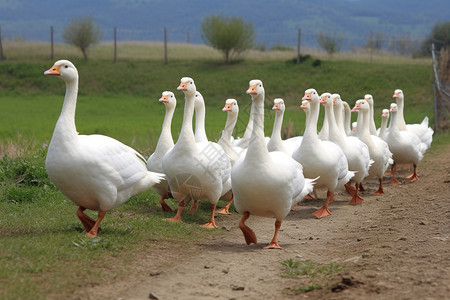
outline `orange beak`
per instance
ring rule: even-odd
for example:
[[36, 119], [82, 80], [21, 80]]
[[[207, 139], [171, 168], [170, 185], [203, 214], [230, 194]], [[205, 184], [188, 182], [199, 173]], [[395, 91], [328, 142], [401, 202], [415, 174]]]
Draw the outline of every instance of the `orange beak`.
[[232, 104], [225, 104], [225, 105], [222, 110], [223, 112], [227, 112], [232, 110], [231, 107], [232, 109]]
[[248, 94], [252, 95], [256, 95], [257, 93], [257, 85], [252, 85], [254, 86], [250, 86], [246, 92]]
[[398, 93], [394, 93], [393, 98], [398, 98]]
[[390, 108], [390, 112], [394, 112], [395, 109], [394, 108]]
[[306, 109], [307, 107], [307, 103], [302, 103], [300, 107], [302, 108], [300, 109]]
[[325, 104], [326, 102], [325, 98], [326, 100], [326, 96], [324, 96], [320, 98], [320, 102], [321, 104]]
[[302, 99], [302, 100], [306, 100], [310, 101], [311, 99], [311, 93], [305, 93], [305, 94]]
[[273, 105], [272, 110], [279, 110], [280, 108], [280, 104], [278, 103], [274, 103], [274, 107]]
[[178, 85], [177, 90], [186, 91], [187, 91], [187, 82], [181, 82], [179, 86]]
[[166, 96], [162, 96], [159, 100], [159, 102], [168, 103], [169, 102], [168, 99], [168, 95], [164, 95]]
[[352, 112], [358, 112], [360, 108], [360, 105], [358, 104], [356, 104], [351, 111]]
[[54, 75], [59, 76], [60, 74], [60, 65], [55, 65], [48, 70], [44, 72], [44, 75]]

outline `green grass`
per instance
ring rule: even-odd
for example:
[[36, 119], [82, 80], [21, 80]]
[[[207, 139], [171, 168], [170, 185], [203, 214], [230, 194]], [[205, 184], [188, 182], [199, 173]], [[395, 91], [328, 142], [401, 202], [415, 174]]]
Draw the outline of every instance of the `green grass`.
[[[46, 150], [62, 105], [65, 88], [63, 80], [42, 75], [54, 63], [43, 50], [47, 45], [33, 44], [4, 45], [8, 61], [0, 61], [0, 266], [1, 299], [43, 299], [50, 295], [57, 298], [65, 298], [80, 286], [114, 279], [105, 262], [119, 266], [113, 273], [118, 279], [132, 272], [125, 263], [158, 243], [192, 243], [199, 239], [200, 234], [224, 234], [223, 230], [211, 231], [198, 227], [209, 219], [209, 204], [203, 203], [195, 215], [184, 214], [182, 224], [164, 223], [162, 219], [174, 214], [161, 212], [157, 195], [151, 190], [133, 197], [123, 205], [109, 212], [102, 223], [98, 239], [88, 239], [75, 213], [76, 207], [50, 184], [44, 168]], [[184, 102], [183, 94], [175, 90], [182, 76], [192, 76], [206, 101], [206, 130], [210, 140], [218, 140], [227, 116], [221, 110], [227, 97], [239, 100], [240, 114], [235, 134], [241, 136], [247, 124], [251, 98], [245, 94], [249, 80], [256, 78], [263, 80], [266, 91], [266, 110], [265, 127], [266, 135], [270, 135], [273, 121], [272, 100], [277, 97], [284, 98], [287, 108], [284, 119], [284, 126], [293, 121], [295, 135], [303, 134], [305, 114], [298, 108], [305, 89], [313, 87], [320, 92], [337, 92], [351, 105], [367, 93], [373, 94], [377, 112], [375, 116], [379, 125], [381, 109], [390, 106], [394, 89], [402, 88], [406, 96], [406, 122], [418, 123], [428, 114], [432, 125], [432, 73], [429, 62], [404, 59], [370, 63], [346, 59], [323, 60], [323, 56], [305, 57], [299, 66], [294, 63], [295, 52], [284, 51], [261, 53], [253, 52], [243, 61], [229, 65], [223, 65], [221, 56], [207, 48], [195, 46], [170, 50], [169, 65], [164, 65], [160, 55], [161, 45], [151, 47], [134, 43], [120, 46], [119, 51], [128, 47], [129, 55], [119, 52], [119, 61], [114, 65], [109, 57], [111, 49], [104, 45], [91, 49], [91, 61], [83, 61], [77, 51], [67, 46], [57, 45], [56, 52], [57, 59], [68, 58], [76, 64], [80, 75], [80, 86], [76, 117], [77, 130], [82, 134], [100, 133], [113, 137], [137, 149], [146, 156], [151, 154], [158, 140], [165, 109], [158, 101], [162, 91], [171, 90], [175, 92], [178, 102], [172, 126], [173, 137], [177, 139], [181, 126]], [[321, 265], [292, 261], [285, 263], [295, 277], [298, 271], [311, 278], [329, 276], [340, 269], [339, 265]], [[450, 135], [436, 135], [432, 150], [450, 144]], [[322, 288], [313, 281], [299, 287], [304, 292]], [[92, 217], [96, 217], [95, 212], [88, 212]], [[169, 205], [176, 206], [172, 200]]]
[[[331, 285], [332, 276], [341, 272], [345, 269], [345, 266], [334, 262], [325, 265], [319, 264], [309, 260], [305, 261], [300, 261], [292, 259], [288, 259], [279, 262], [284, 268], [282, 273], [282, 277], [291, 278], [301, 278], [301, 285], [285, 290], [286, 293], [305, 293], [325, 288]], [[321, 285], [322, 282], [327, 282], [326, 287]]]

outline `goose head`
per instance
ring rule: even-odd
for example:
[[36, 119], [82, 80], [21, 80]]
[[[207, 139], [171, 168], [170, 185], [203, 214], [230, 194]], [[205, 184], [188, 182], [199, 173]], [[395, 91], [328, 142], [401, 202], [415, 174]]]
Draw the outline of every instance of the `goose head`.
[[236, 99], [227, 99], [225, 103], [225, 105], [222, 110], [222, 111], [227, 112], [230, 114], [236, 114], [239, 112], [239, 108]]
[[387, 119], [389, 116], [389, 109], [383, 109], [382, 112], [381, 116], [383, 119]]
[[389, 112], [390, 111], [392, 113], [396, 113], [398, 109], [398, 107], [396, 103], [391, 103], [390, 108]]
[[204, 99], [201, 93], [197, 91], [195, 91], [194, 98], [194, 106], [196, 110], [200, 109], [204, 109], [205, 107]]
[[340, 94], [335, 93], [331, 95], [331, 97], [333, 101], [334, 106], [340, 106], [342, 105], [342, 101], [340, 95]]
[[367, 94], [364, 96], [364, 100], [368, 102], [370, 105], [373, 105], [373, 96], [371, 94]]
[[354, 112], [365, 111], [369, 111], [370, 107], [368, 102], [366, 100], [362, 99], [358, 100], [357, 100], [355, 105], [352, 109], [351, 111]]
[[304, 113], [309, 113], [310, 107], [310, 102], [306, 100], [302, 100], [302, 103], [300, 107], [306, 112]]
[[325, 106], [332, 106], [334, 104], [331, 93], [323, 93], [320, 97], [320, 103], [324, 105]]
[[176, 105], [176, 99], [174, 93], [169, 91], [164, 91], [162, 94], [161, 99], [160, 97], [159, 102], [162, 102], [166, 107], [167, 108], [174, 108]]
[[67, 82], [74, 81], [78, 80], [78, 72], [75, 66], [70, 61], [66, 60], [57, 60], [51, 68], [44, 72], [44, 75], [52, 75], [57, 76], [61, 78]]
[[272, 110], [274, 110], [281, 113], [284, 113], [285, 109], [285, 107], [284, 100], [280, 98], [275, 98], [274, 100], [274, 104], [272, 108]]
[[261, 95], [264, 93], [264, 88], [261, 80], [256, 79], [249, 81], [249, 87], [246, 92], [248, 94], [252, 96], [252, 100], [254, 97], [254, 96]]
[[304, 95], [302, 99], [302, 100], [306, 100], [310, 102], [319, 103], [320, 101], [319, 95], [315, 89], [309, 89], [307, 90], [306, 90]]
[[194, 96], [196, 91], [196, 87], [193, 79], [189, 77], [184, 77], [180, 79], [180, 84], [177, 88], [177, 90], [181, 90], [182, 91], [187, 95], [190, 94], [188, 95]]
[[400, 89], [396, 89], [394, 92], [393, 98], [401, 99], [402, 101], [403, 97], [403, 91]]

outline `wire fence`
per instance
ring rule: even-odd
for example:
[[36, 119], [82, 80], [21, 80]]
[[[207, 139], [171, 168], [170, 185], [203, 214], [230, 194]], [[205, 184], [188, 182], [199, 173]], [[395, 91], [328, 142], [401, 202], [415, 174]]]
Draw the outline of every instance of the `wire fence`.
[[434, 44], [432, 44], [433, 69], [435, 78], [434, 87], [434, 108], [435, 122], [434, 126], [436, 132], [442, 132], [450, 130], [450, 55], [448, 47], [443, 47], [439, 52], [435, 50]]

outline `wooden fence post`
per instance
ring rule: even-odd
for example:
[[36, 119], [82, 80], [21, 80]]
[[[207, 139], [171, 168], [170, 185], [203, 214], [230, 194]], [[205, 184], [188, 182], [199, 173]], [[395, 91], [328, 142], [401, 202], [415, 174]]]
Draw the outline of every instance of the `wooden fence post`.
[[298, 29], [298, 36], [297, 51], [297, 60], [296, 64], [299, 64], [300, 62], [300, 53], [301, 37], [301, 29], [302, 28]]
[[118, 28], [114, 27], [114, 52], [113, 63], [116, 63], [117, 59], [117, 29]]
[[167, 30], [165, 26], [164, 29], [164, 63], [166, 66], [168, 62], [167, 51]]
[[2, 44], [2, 38], [1, 29], [1, 25], [0, 28], [0, 60], [6, 60], [6, 57], [4, 56]]
[[50, 38], [51, 46], [50, 53], [51, 51], [50, 55], [50, 59], [53, 60], [54, 58], [54, 35], [53, 26], [50, 26]]

